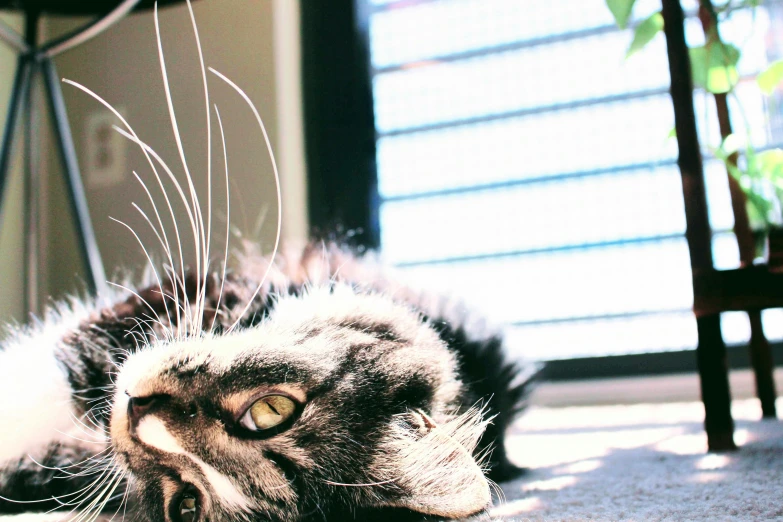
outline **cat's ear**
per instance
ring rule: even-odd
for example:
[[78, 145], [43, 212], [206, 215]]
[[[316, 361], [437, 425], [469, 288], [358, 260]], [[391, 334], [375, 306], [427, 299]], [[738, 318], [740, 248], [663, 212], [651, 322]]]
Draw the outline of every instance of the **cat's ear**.
[[473, 410], [439, 426], [422, 411], [412, 412], [392, 424], [391, 435], [384, 440], [374, 466], [376, 477], [385, 475], [394, 488], [385, 490], [381, 505], [405, 508], [425, 514], [451, 518], [460, 518], [472, 515], [487, 508], [491, 500], [488, 482], [472, 454], [486, 425], [479, 411]]

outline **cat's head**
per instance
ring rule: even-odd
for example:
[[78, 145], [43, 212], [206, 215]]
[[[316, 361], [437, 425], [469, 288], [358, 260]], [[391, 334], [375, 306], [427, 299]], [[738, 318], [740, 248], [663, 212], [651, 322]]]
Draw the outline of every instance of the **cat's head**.
[[329, 513], [375, 507], [397, 507], [444, 517], [463, 517], [483, 510], [490, 501], [489, 485], [472, 454], [485, 425], [477, 411], [456, 415], [462, 385], [455, 374], [455, 358], [431, 327], [415, 313], [381, 296], [357, 294], [350, 287], [311, 290], [300, 297], [281, 297], [268, 318], [254, 327], [218, 336], [208, 334], [188, 340], [154, 344], [130, 356], [118, 373], [110, 421], [111, 439], [118, 461], [132, 473], [131, 485], [140, 520], [177, 522], [229, 520], [293, 521]]

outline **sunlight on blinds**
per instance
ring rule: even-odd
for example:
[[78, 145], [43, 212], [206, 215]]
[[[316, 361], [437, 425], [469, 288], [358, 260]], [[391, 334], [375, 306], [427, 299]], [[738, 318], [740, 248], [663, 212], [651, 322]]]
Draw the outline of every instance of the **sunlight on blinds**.
[[[673, 121], [665, 43], [661, 35], [629, 60], [624, 59], [631, 33], [617, 30], [604, 0], [556, 0], [535, 3], [516, 0], [365, 0], [369, 11], [369, 35], [376, 123], [380, 229], [383, 254], [413, 281], [458, 295], [496, 320], [511, 324], [510, 341], [520, 352], [540, 360], [695, 348], [695, 321], [689, 311], [693, 300], [680, 176], [676, 164], [676, 141], [670, 138]], [[768, 36], [783, 21], [783, 7], [774, 1], [764, 9], [735, 11], [721, 26], [725, 40], [741, 42], [743, 51], [739, 69], [743, 79], [730, 100], [737, 130], [761, 149], [783, 143], [783, 133], [770, 123], [781, 119], [755, 86], [751, 76], [779, 57]], [[710, 157], [708, 148], [721, 141], [711, 99], [698, 91], [695, 96], [700, 135], [705, 147], [705, 170], [716, 267], [731, 268], [739, 264], [725, 167]], [[729, 313], [722, 315], [723, 334], [729, 344], [745, 343], [750, 335], [746, 315]], [[783, 340], [783, 310], [764, 312], [765, 329], [772, 340]], [[658, 0], [638, 0], [634, 13], [638, 21], [661, 8]], [[704, 43], [699, 21], [691, 18], [685, 27], [691, 45]], [[696, 1], [684, 1], [684, 7], [693, 11]]]

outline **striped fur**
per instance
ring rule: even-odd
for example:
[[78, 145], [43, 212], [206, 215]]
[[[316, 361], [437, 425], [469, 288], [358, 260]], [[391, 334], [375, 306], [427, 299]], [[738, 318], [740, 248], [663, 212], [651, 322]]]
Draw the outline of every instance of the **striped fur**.
[[[23, 454], [6, 456], [0, 495], [14, 500], [75, 499], [61, 496], [85, 486], [96, 476], [104, 489], [120, 476], [104, 509], [120, 508], [132, 520], [160, 520], [185, 484], [199, 491], [205, 517], [211, 520], [273, 520], [344, 519], [351, 513], [388, 509], [458, 518], [483, 509], [489, 500], [489, 486], [481, 467], [500, 480], [515, 470], [505, 459], [501, 433], [522, 406], [527, 385], [517, 367], [502, 359], [502, 338], [497, 334], [471, 330], [472, 317], [460, 304], [399, 285], [378, 264], [333, 246], [314, 244], [302, 250], [288, 250], [278, 257], [252, 306], [238, 318], [269, 260], [254, 254], [243, 255], [238, 271], [227, 274], [218, 310], [219, 277], [208, 277], [204, 324], [215, 328], [172, 341], [159, 334], [166, 326], [162, 296], [154, 285], [122, 298], [109, 307], [84, 307], [63, 316], [59, 337], [52, 337], [47, 325], [19, 333], [0, 355], [9, 356], [21, 346], [52, 354], [70, 394], [60, 399], [71, 411], [68, 435], [53, 417], [49, 429], [30, 423], [40, 447], [31, 449], [59, 473], [36, 465]], [[282, 389], [291, 394], [301, 393], [303, 408], [294, 425], [272, 437], [255, 439], [233, 423], [231, 398], [262, 388]], [[144, 418], [134, 438], [128, 434], [128, 396], [166, 395], [168, 402]], [[15, 384], [32, 397], [43, 384], [27, 375]], [[150, 313], [145, 301], [161, 316], [162, 324], [143, 321]], [[20, 505], [0, 500], [0, 512], [19, 512]], [[227, 327], [239, 318], [241, 326], [228, 334]], [[19, 419], [35, 410], [16, 412]], [[52, 500], [39, 507], [54, 507]]]

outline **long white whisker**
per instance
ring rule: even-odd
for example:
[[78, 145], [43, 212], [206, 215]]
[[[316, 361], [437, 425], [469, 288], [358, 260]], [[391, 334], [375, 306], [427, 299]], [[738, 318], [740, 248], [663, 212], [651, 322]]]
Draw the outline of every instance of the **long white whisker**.
[[[163, 293], [163, 289], [161, 281], [157, 271], [149, 253], [144, 244], [134, 229], [126, 223], [110, 216], [109, 219], [118, 223], [128, 229], [136, 239], [143, 251], [154, 274], [157, 284]], [[155, 316], [162, 326], [163, 324], [155, 309], [151, 307], [147, 301], [139, 297], [142, 301], [150, 310]]]
[[122, 495], [122, 500], [119, 505], [117, 509], [113, 514], [109, 520], [113, 521], [120, 511], [121, 509], [123, 511], [122, 520], [125, 520], [125, 516], [127, 508], [127, 503], [129, 491], [130, 483], [129, 481], [126, 481], [125, 489]]
[[103, 445], [107, 444], [108, 441], [99, 441], [83, 439], [72, 434], [58, 430], [54, 430], [54, 431], [70, 438], [76, 440], [86, 443], [93, 444], [98, 444]]
[[[163, 223], [156, 204], [147, 185], [140, 177], [137, 172], [133, 171], [133, 174], [144, 190], [152, 207], [160, 227], [160, 233], [143, 211], [142, 214], [148, 222], [158, 238], [163, 248], [165, 254], [169, 262], [173, 264], [173, 261], [170, 247]], [[166, 304], [164, 299], [164, 305], [166, 308], [166, 313], [170, 316], [167, 303]], [[141, 212], [141, 210], [135, 202], [131, 204]], [[160, 289], [162, 294], [164, 291], [161, 285]]]
[[[201, 274], [202, 266], [200, 253], [202, 244], [205, 240], [203, 218], [200, 205], [190, 171], [187, 164], [173, 104], [162, 45], [159, 22], [157, 2], [154, 9], [154, 18], [159, 60], [162, 75], [167, 106], [174, 136], [190, 193], [192, 209], [197, 218], [195, 222], [191, 216], [191, 222], [193, 230], [196, 256], [196, 282], [201, 281]], [[195, 325], [191, 319], [191, 325], [194, 333], [201, 330], [201, 320], [197, 315]], [[183, 291], [187, 296], [187, 289]]]
[[224, 288], [228, 258], [228, 252], [230, 236], [230, 190], [229, 177], [228, 162], [225, 136], [223, 127], [217, 104], [214, 105], [219, 126], [223, 150], [223, 154], [225, 170], [226, 188], [226, 233], [224, 259], [223, 264], [220, 290], [218, 296], [217, 304], [215, 308], [215, 313], [209, 330], [212, 331], [219, 312]]
[[65, 506], [73, 506], [78, 507], [88, 500], [93, 493], [93, 490], [100, 488], [111, 475], [111, 468], [109, 467], [103, 470], [99, 476], [97, 477], [84, 488], [80, 490], [81, 494], [66, 502], [62, 502], [55, 500]]
[[87, 436], [91, 436], [101, 440], [103, 443], [107, 443], [110, 440], [106, 431], [99, 428], [98, 429], [89, 427], [82, 419], [71, 413], [71, 418], [74, 425], [80, 432]]
[[68, 479], [80, 477], [88, 477], [99, 473], [106, 468], [109, 459], [104, 459], [104, 461], [100, 461], [93, 464], [88, 468], [77, 472], [69, 472], [62, 468], [50, 468], [63, 474], [55, 477], [55, 478], [62, 479]]
[[79, 498], [84, 491], [92, 488], [97, 480], [96, 480], [83, 487], [78, 490], [67, 493], [61, 495], [53, 496], [44, 499], [23, 501], [11, 499], [6, 497], [0, 496], [0, 500], [16, 504], [36, 504], [53, 500], [62, 505], [68, 505], [60, 500], [65, 498], [75, 496]]
[[[104, 493], [104, 500], [97, 506], [95, 510], [95, 514], [91, 520], [94, 521], [101, 515], [106, 506], [114, 498], [114, 493], [120, 485], [125, 477], [126, 473], [122, 472], [118, 473], [117, 477], [112, 486], [111, 489], [105, 487]], [[105, 493], [107, 491], [108, 489], [108, 493]]]
[[[191, 228], [194, 235], [198, 233], [198, 225], [195, 217], [188, 203], [187, 197], [182, 187], [169, 167], [154, 149], [137, 137], [116, 126], [112, 126], [115, 130], [128, 139], [138, 144], [149, 153], [164, 170], [174, 185], [186, 210]], [[186, 309], [190, 311], [190, 301], [186, 290], [183, 285], [183, 299], [187, 302]], [[174, 226], [178, 236], [179, 236], [178, 228], [175, 221]], [[184, 286], [184, 265], [182, 269], [183, 279]], [[185, 317], [191, 321], [190, 326], [192, 326], [192, 318]]]
[[[175, 230], [175, 236], [177, 240], [181, 273], [184, 273], [184, 259], [181, 240], [178, 229], [177, 222], [170, 199], [155, 165], [147, 151], [144, 147], [140, 145], [141, 149], [147, 160], [152, 170], [168, 206], [169, 211]], [[76, 88], [82, 91], [94, 99], [105, 107], [119, 119], [134, 138], [139, 139], [135, 131], [117, 109], [96, 93], [80, 83], [67, 79], [62, 79], [63, 82]], [[161, 221], [161, 230], [168, 246], [168, 240], [166, 234], [165, 229]], [[177, 286], [174, 284], [175, 300], [179, 302]], [[178, 312], [177, 317], [177, 329], [180, 329], [181, 318]], [[171, 266], [176, 265], [169, 254], [169, 262]]]
[[84, 422], [83, 418], [85, 418], [89, 419], [92, 409], [84, 414], [82, 418], [78, 417], [72, 412], [69, 415], [74, 426], [82, 433], [87, 436], [91, 436], [101, 440], [102, 443], [106, 444], [109, 440], [106, 430], [100, 427], [96, 428], [92, 428]]
[[108, 447], [103, 450], [88, 458], [82, 461], [63, 466], [51, 467], [53, 466], [47, 466], [33, 458], [32, 456], [28, 454], [28, 458], [38, 466], [44, 469], [50, 470], [63, 471], [71, 468], [78, 467], [92, 461], [95, 463], [91, 467], [107, 463], [105, 457], [99, 457], [103, 454], [111, 450], [111, 447]]
[[212, 157], [211, 128], [211, 113], [210, 102], [206, 71], [198, 29], [190, 0], [186, 0], [189, 12], [197, 46], [202, 79], [204, 91], [206, 120], [207, 140], [207, 201], [208, 205], [207, 218], [207, 235], [203, 250], [204, 258], [204, 277], [202, 287], [203, 296], [201, 300], [202, 310], [200, 317], [203, 317], [204, 308], [206, 305], [206, 286], [208, 274], [207, 267], [209, 263], [209, 254], [211, 245], [212, 225]]
[[138, 299], [149, 309], [155, 314], [155, 322], [161, 326], [165, 331], [167, 327], [162, 321], [151, 305], [141, 296], [137, 292], [126, 286], [115, 282], [107, 281], [107, 283], [111, 285], [126, 291]]
[[[98, 491], [108, 482], [109, 484], [113, 476], [114, 469], [110, 468], [107, 468], [102, 475], [91, 484], [91, 490], [79, 503], [75, 505], [76, 509], [89, 500], [92, 495], [100, 495]], [[71, 518], [70, 521], [85, 520], [92, 508], [95, 504], [98, 497], [96, 496], [91, 503], [86, 506], [85, 510], [78, 512], [75, 517]], [[74, 505], [71, 502], [64, 505]]]
[[126, 486], [123, 498], [123, 500], [120, 504], [120, 506], [110, 520], [113, 520], [118, 513], [121, 508], [123, 511], [122, 520], [124, 521], [126, 517], [128, 504], [128, 499], [130, 491], [130, 481], [126, 481]]
[[[162, 247], [165, 249], [165, 245], [163, 239], [155, 226], [150, 219], [147, 214], [139, 205], [134, 202], [130, 203], [134, 208], [145, 220], [155, 235]], [[163, 290], [160, 284], [159, 286], [160, 290]]]
[[99, 516], [101, 511], [124, 477], [124, 473], [120, 473], [115, 464], [115, 467], [105, 480], [95, 489], [102, 488], [90, 504], [86, 508], [75, 520], [88, 520], [92, 522]]
[[264, 274], [258, 286], [243, 310], [239, 315], [228, 331], [232, 331], [237, 326], [241, 319], [250, 307], [254, 300], [261, 290], [272, 267], [278, 250], [281, 235], [282, 215], [282, 200], [280, 180], [277, 164], [268, 134], [261, 118], [255, 106], [245, 92], [231, 80], [215, 69], [210, 66], [209, 70], [220, 78], [233, 88], [244, 99], [251, 109], [262, 131], [267, 148], [272, 164], [275, 180], [277, 203], [277, 227], [275, 243], [270, 261]]
[[[108, 432], [105, 426], [99, 424], [95, 418], [95, 410], [100, 408], [100, 400], [97, 405], [91, 407], [90, 411], [82, 417], [91, 423], [96, 429], [97, 432], [101, 432], [107, 434]], [[107, 396], [102, 399], [103, 403], [108, 405], [110, 402], [110, 397]], [[109, 386], [105, 388], [104, 387], [104, 391], [109, 392], [114, 388]]]
[[[182, 286], [183, 290], [185, 287], [185, 283], [184, 278], [177, 273], [174, 268], [170, 266], [166, 266], [164, 269], [167, 273], [170, 280], [174, 283]], [[183, 316], [187, 313], [184, 307], [186, 303], [182, 303], [179, 299], [176, 302], [179, 312], [181, 312]], [[175, 292], [174, 298], [177, 299], [177, 295]]]

